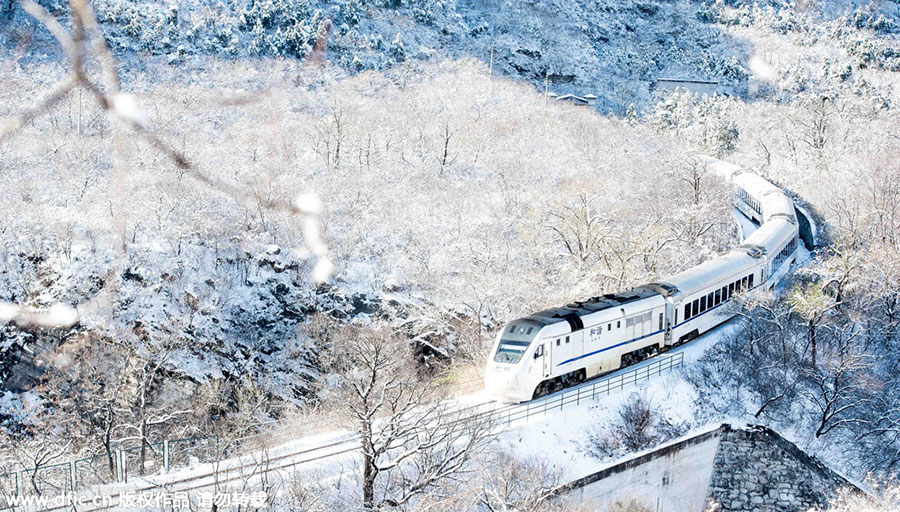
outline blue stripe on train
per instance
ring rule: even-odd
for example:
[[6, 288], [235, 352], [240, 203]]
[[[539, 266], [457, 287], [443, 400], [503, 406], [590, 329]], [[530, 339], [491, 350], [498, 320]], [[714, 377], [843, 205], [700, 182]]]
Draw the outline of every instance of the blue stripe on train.
[[599, 353], [636, 341], [664, 332], [664, 330], [658, 330], [658, 331], [627, 341], [614, 345], [570, 359], [560, 363], [555, 366], [559, 366]]
[[[659, 330], [652, 333], [620, 343], [567, 360], [557, 364], [556, 366], [559, 366], [612, 349], [664, 332], [664, 330]], [[714, 310], [731, 301], [731, 297], [729, 299], [697, 315], [693, 316], [687, 320], [675, 325], [673, 329], [677, 327], [682, 326]], [[751, 291], [763, 285], [758, 285], [746, 291]]]

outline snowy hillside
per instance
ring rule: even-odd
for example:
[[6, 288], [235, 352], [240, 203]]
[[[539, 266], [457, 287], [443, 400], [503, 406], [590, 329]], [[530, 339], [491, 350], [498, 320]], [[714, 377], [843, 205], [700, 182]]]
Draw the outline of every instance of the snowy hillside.
[[[601, 2], [581, 0], [556, 0], [548, 2], [513, 1], [421, 0], [337, 1], [279, 0], [260, 2], [239, 2], [104, 0], [95, 3], [98, 17], [116, 54], [127, 59], [126, 73], [142, 74], [158, 63], [187, 68], [204, 67], [210, 55], [231, 59], [281, 57], [333, 64], [351, 72], [392, 68], [407, 62], [472, 57], [492, 65], [495, 73], [530, 81], [539, 88], [599, 96], [601, 110], [622, 114], [633, 104], [639, 111], [653, 104], [651, 88], [657, 78], [717, 80], [723, 92], [742, 97], [755, 92], [753, 55], [758, 52], [754, 35], [730, 29], [742, 25], [799, 37], [829, 38], [839, 34], [849, 52], [876, 64], [896, 53], [896, 5], [885, 1], [879, 8], [861, 1], [862, 11], [854, 11], [854, 1], [824, 2], [821, 9], [800, 9], [787, 2], [774, 1], [765, 3], [632, 0]], [[11, 29], [0, 40], [9, 51], [17, 48], [36, 26], [13, 1], [0, 18], [0, 23]], [[861, 28], [874, 29], [879, 37], [874, 40], [842, 37]], [[65, 1], [44, 2], [53, 13], [65, 14]], [[49, 44], [49, 34], [37, 29], [34, 40]], [[40, 56], [29, 51], [21, 57], [29, 61]]]

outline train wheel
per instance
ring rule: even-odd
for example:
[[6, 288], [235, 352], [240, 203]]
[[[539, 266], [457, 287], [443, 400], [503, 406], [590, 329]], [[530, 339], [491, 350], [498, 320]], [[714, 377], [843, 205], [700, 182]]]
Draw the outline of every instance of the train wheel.
[[551, 390], [551, 381], [547, 380], [540, 383], [535, 389], [533, 395], [533, 399], [541, 397], [547, 395]]
[[682, 345], [680, 344], [686, 343], [695, 339], [699, 337], [699, 330], [694, 330], [680, 337], [677, 345]]
[[575, 372], [574, 373], [572, 383], [575, 384], [579, 384], [585, 381], [586, 379], [586, 369], [581, 369]]

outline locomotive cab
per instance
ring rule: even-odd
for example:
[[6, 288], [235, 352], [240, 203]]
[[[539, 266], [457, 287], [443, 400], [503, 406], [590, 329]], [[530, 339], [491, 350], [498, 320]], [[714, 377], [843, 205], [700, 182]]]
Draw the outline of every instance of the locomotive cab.
[[485, 378], [485, 387], [494, 395], [505, 400], [517, 402], [531, 398], [530, 394], [536, 384], [531, 382], [538, 374], [531, 375], [534, 371], [535, 359], [544, 358], [544, 348], [540, 337], [543, 324], [531, 319], [519, 319], [509, 323], [498, 335], [490, 353]]

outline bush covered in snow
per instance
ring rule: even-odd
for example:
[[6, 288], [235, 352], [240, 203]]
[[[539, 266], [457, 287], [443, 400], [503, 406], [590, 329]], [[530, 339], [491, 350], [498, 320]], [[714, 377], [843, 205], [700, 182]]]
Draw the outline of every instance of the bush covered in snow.
[[595, 458], [605, 460], [649, 448], [684, 434], [689, 428], [689, 423], [671, 419], [665, 409], [643, 393], [631, 393], [619, 407], [616, 416], [610, 421], [598, 425], [590, 432], [584, 450]]

